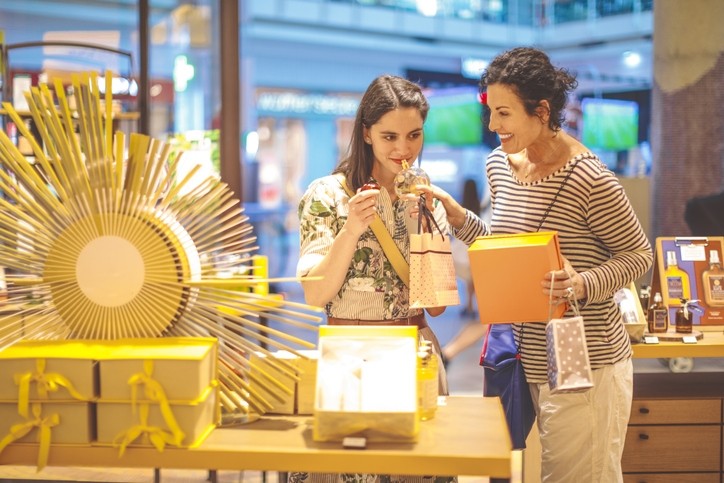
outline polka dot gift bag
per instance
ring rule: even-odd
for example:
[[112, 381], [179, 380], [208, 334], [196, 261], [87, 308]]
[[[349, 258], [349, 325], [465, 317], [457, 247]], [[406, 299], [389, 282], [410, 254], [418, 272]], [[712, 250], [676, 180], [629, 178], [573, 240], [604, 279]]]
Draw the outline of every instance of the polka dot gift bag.
[[584, 321], [579, 312], [577, 304], [574, 298], [570, 297], [575, 316], [569, 318], [551, 319], [546, 327], [546, 335], [548, 366], [548, 380], [551, 393], [562, 393], [583, 392], [593, 387], [593, 381], [585, 335]]
[[[460, 305], [457, 281], [451, 248], [450, 236], [443, 233], [437, 224], [432, 213], [428, 210], [424, 201], [424, 195], [420, 196], [418, 219], [418, 234], [410, 233], [410, 308], [419, 308], [449, 306]], [[422, 229], [424, 220], [426, 229]]]

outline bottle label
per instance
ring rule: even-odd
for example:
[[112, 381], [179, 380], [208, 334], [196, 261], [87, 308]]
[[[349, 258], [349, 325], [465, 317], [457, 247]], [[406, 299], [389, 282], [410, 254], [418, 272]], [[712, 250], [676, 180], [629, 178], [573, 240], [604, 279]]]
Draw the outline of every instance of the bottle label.
[[724, 303], [724, 276], [710, 276], [709, 280], [708, 280], [711, 297], [711, 302], [720, 302], [717, 305]]
[[666, 332], [668, 327], [668, 315], [666, 309], [656, 309], [654, 312], [654, 332]]
[[667, 276], [667, 281], [668, 295], [669, 299], [680, 299], [684, 296], [683, 291], [683, 284], [681, 276]]

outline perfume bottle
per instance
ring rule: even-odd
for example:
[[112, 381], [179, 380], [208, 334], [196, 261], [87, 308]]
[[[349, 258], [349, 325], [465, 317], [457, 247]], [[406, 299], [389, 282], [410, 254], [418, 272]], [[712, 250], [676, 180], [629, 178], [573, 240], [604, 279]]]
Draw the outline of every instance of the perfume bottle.
[[681, 298], [691, 299], [689, 276], [687, 272], [679, 268], [675, 251], [667, 251], [667, 267], [665, 272], [666, 286], [666, 298], [665, 302], [667, 306], [679, 306]]
[[709, 268], [703, 272], [702, 279], [704, 290], [704, 300], [709, 307], [720, 307], [724, 306], [724, 271], [721, 267], [719, 252], [713, 249], [709, 253]]
[[664, 303], [660, 292], [655, 292], [653, 304], [648, 309], [647, 315], [648, 331], [650, 333], [665, 333], [668, 329], [668, 309]]
[[692, 333], [693, 319], [693, 314], [689, 306], [696, 301], [689, 301], [683, 297], [680, 301], [682, 305], [677, 310], [675, 316], [675, 329], [676, 333], [688, 334]]
[[418, 194], [417, 185], [430, 185], [431, 181], [428, 174], [418, 166], [410, 166], [407, 162], [403, 160], [403, 170], [398, 173], [395, 178], [395, 190], [397, 195], [401, 198], [408, 194]]

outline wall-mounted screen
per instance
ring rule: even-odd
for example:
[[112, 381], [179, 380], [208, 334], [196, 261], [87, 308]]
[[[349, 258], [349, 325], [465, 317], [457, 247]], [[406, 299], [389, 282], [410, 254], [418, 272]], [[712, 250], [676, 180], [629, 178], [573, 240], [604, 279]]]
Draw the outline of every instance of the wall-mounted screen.
[[482, 106], [477, 99], [478, 92], [476, 87], [455, 87], [457, 88], [431, 89], [425, 92], [430, 104], [430, 108], [424, 128], [425, 145], [467, 146], [480, 145], [483, 139], [483, 130], [481, 117], [482, 111]]
[[582, 142], [590, 148], [614, 151], [625, 151], [638, 145], [639, 106], [637, 102], [611, 99], [585, 98], [582, 101], [582, 113], [583, 119]]

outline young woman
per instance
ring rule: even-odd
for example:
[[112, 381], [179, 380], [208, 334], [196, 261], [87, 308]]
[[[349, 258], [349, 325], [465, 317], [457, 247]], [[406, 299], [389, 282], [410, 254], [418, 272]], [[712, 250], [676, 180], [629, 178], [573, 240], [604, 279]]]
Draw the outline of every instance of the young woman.
[[[438, 358], [440, 351], [437, 339], [427, 324], [422, 310], [409, 308], [409, 290], [391, 264], [370, 226], [377, 215], [404, 257], [409, 257], [409, 232], [410, 207], [407, 201], [399, 198], [395, 190], [395, 178], [405, 163], [412, 165], [419, 156], [423, 145], [423, 125], [430, 107], [419, 86], [401, 77], [383, 75], [372, 82], [361, 99], [348, 152], [331, 175], [317, 179], [310, 184], [299, 205], [300, 233], [300, 256], [297, 268], [298, 276], [322, 277], [317, 280], [309, 280], [302, 283], [307, 304], [325, 307], [329, 325], [418, 325], [420, 338], [431, 341]], [[388, 479], [390, 475], [331, 475], [300, 473], [290, 473], [290, 482], [374, 481]], [[454, 477], [418, 477], [404, 476], [406, 482], [425, 481], [455, 481]], [[442, 232], [448, 232], [444, 209], [440, 205], [434, 212]], [[440, 362], [440, 394], [447, 394], [447, 385], [443, 364]], [[444, 307], [427, 309], [432, 316], [442, 314]]]

